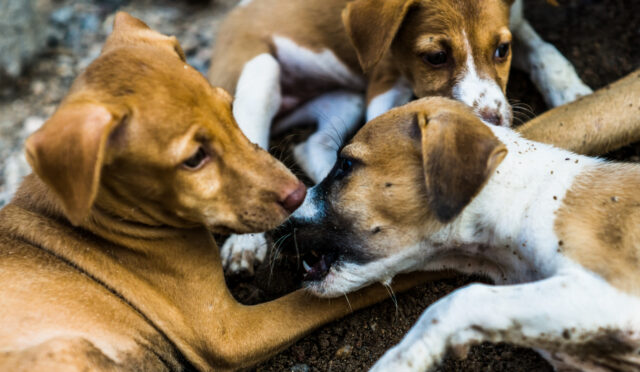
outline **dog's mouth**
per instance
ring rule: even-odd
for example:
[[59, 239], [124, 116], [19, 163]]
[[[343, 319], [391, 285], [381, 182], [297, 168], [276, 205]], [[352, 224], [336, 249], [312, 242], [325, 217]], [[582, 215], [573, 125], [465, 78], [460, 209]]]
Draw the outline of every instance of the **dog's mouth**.
[[302, 263], [304, 269], [303, 278], [302, 278], [304, 282], [314, 282], [323, 280], [329, 272], [333, 264], [335, 264], [338, 260], [339, 256], [337, 252], [329, 252], [319, 253], [314, 250], [312, 250], [307, 254], [303, 256]]

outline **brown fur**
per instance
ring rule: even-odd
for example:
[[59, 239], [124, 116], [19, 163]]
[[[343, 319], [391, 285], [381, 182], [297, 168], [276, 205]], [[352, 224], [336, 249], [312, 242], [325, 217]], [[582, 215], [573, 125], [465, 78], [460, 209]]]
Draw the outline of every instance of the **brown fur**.
[[640, 230], [640, 192], [640, 166], [633, 164], [607, 164], [591, 172], [577, 177], [574, 184], [563, 199], [563, 205], [558, 212], [555, 226], [556, 232], [560, 240], [559, 245], [563, 253], [586, 268], [598, 274], [614, 286], [626, 292], [636, 295], [640, 294]]
[[[400, 72], [413, 84], [414, 92], [420, 97], [437, 94], [449, 96], [455, 75], [463, 66], [466, 60], [456, 60], [464, 48], [461, 30], [467, 31], [475, 58], [485, 66], [480, 73], [496, 80], [505, 91], [511, 55], [504, 61], [495, 61], [493, 54], [498, 43], [510, 41], [511, 36], [508, 30], [508, 16], [510, 2], [502, 0], [464, 1], [434, 0], [395, 0], [391, 1], [373, 0], [306, 0], [302, 1], [256, 0], [247, 5], [235, 8], [220, 27], [209, 73], [209, 80], [233, 93], [243, 67], [251, 59], [259, 54], [273, 51], [272, 39], [274, 35], [286, 37], [304, 47], [317, 52], [328, 48], [355, 74], [369, 73], [368, 100], [389, 89], [389, 81], [394, 81]], [[445, 38], [453, 53], [455, 62], [441, 68], [428, 67], [419, 56], [425, 49], [416, 45], [418, 38], [434, 36], [444, 43]], [[282, 89], [300, 89], [304, 84]], [[295, 22], [282, 22], [283, 19], [295, 19]], [[276, 8], [278, 17], [272, 15]], [[383, 55], [386, 62], [381, 64]]]
[[591, 94], [571, 103], [552, 109], [533, 119], [517, 129], [524, 137], [536, 141], [547, 143], [585, 155], [600, 155], [640, 140], [640, 70], [636, 70], [625, 77]]
[[[137, 19], [120, 12], [102, 54], [77, 80], [54, 116], [27, 141], [27, 154], [36, 174], [27, 177], [12, 202], [0, 211], [0, 370], [22, 371], [43, 370], [176, 370], [194, 368], [205, 371], [236, 369], [270, 357], [317, 326], [388, 296], [380, 285], [349, 296], [350, 305], [342, 299], [330, 301], [316, 299], [301, 291], [258, 306], [244, 306], [236, 302], [226, 288], [218, 250], [209, 230], [247, 232], [270, 229], [289, 215], [280, 204], [300, 183], [282, 164], [246, 140], [231, 115], [231, 97], [220, 88], [212, 88], [198, 72], [187, 66], [176, 39], [157, 34]], [[207, 156], [198, 169], [187, 169], [183, 163], [203, 146]], [[399, 282], [397, 290], [411, 286], [425, 277], [415, 276]]]

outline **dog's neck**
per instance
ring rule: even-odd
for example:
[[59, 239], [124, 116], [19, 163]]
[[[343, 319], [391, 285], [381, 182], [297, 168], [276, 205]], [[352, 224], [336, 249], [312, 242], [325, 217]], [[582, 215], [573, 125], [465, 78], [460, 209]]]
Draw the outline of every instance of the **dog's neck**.
[[[544, 144], [526, 140], [510, 129], [500, 127], [490, 126], [496, 136], [506, 145], [508, 153], [482, 190], [454, 221], [443, 228], [435, 237], [435, 242], [446, 244], [452, 242], [461, 247], [467, 247], [469, 255], [479, 255], [494, 262], [504, 270], [524, 272], [522, 280], [529, 279], [533, 276], [545, 276], [550, 273], [539, 272], [540, 268], [553, 271], [559, 243], [554, 232], [555, 213], [576, 176], [588, 168], [600, 164], [600, 160], [582, 156]], [[538, 265], [544, 261], [546, 265]]]

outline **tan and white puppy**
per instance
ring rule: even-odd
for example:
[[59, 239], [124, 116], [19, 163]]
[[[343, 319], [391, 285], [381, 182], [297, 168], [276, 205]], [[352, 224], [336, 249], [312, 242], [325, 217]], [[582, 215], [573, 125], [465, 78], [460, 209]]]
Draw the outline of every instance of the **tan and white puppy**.
[[[512, 0], [470, 0], [460, 1], [440, 0], [255, 0], [241, 2], [220, 27], [209, 74], [211, 84], [228, 89], [235, 97], [233, 114], [248, 139], [267, 149], [274, 117], [278, 119], [273, 130], [280, 130], [302, 122], [318, 122], [318, 131], [293, 151], [297, 161], [314, 182], [319, 182], [331, 168], [337, 158], [334, 143], [356, 129], [362, 121], [364, 106], [362, 91], [367, 91], [366, 119], [370, 120], [391, 108], [408, 102], [414, 94], [420, 97], [437, 95], [455, 98], [473, 107], [476, 114], [495, 124], [510, 126], [512, 114], [505, 93], [511, 59], [509, 21], [509, 10]], [[233, 236], [223, 245], [223, 259], [231, 270], [252, 269], [254, 258], [262, 262], [266, 253], [266, 242], [263, 235]]]
[[476, 284], [460, 289], [430, 307], [400, 344], [389, 351], [373, 368], [377, 371], [421, 371], [436, 367], [449, 350], [464, 356], [469, 345], [485, 341], [506, 342], [538, 349], [560, 370], [569, 367], [593, 371], [609, 370], [636, 371], [640, 368], [640, 193], [640, 167], [583, 156], [523, 138], [511, 129], [484, 124], [463, 104], [442, 98], [423, 99], [393, 110], [368, 123], [340, 153], [338, 163], [326, 179], [313, 188], [291, 221], [306, 254], [307, 287], [319, 296], [335, 296], [376, 281], [389, 282], [397, 273], [418, 270], [454, 269], [464, 273], [481, 273], [489, 276], [497, 286]]

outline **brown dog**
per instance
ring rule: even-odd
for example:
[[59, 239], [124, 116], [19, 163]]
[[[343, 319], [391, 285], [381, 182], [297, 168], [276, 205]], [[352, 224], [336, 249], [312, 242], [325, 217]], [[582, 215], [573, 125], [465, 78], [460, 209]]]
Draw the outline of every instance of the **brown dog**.
[[[36, 174], [27, 177], [12, 203], [0, 212], [0, 371], [103, 370], [222, 370], [239, 368], [269, 357], [317, 326], [350, 312], [344, 300], [323, 301], [299, 291], [270, 303], [248, 307], [237, 303], [226, 288], [218, 250], [209, 230], [221, 232], [253, 232], [273, 228], [284, 220], [304, 199], [305, 187], [280, 163], [246, 139], [231, 115], [231, 98], [224, 90], [211, 87], [203, 76], [187, 65], [177, 39], [156, 33], [140, 21], [120, 12], [100, 57], [77, 80], [53, 117], [27, 141], [27, 156]], [[386, 290], [378, 286], [351, 297], [351, 306], [358, 308], [388, 296]]]

